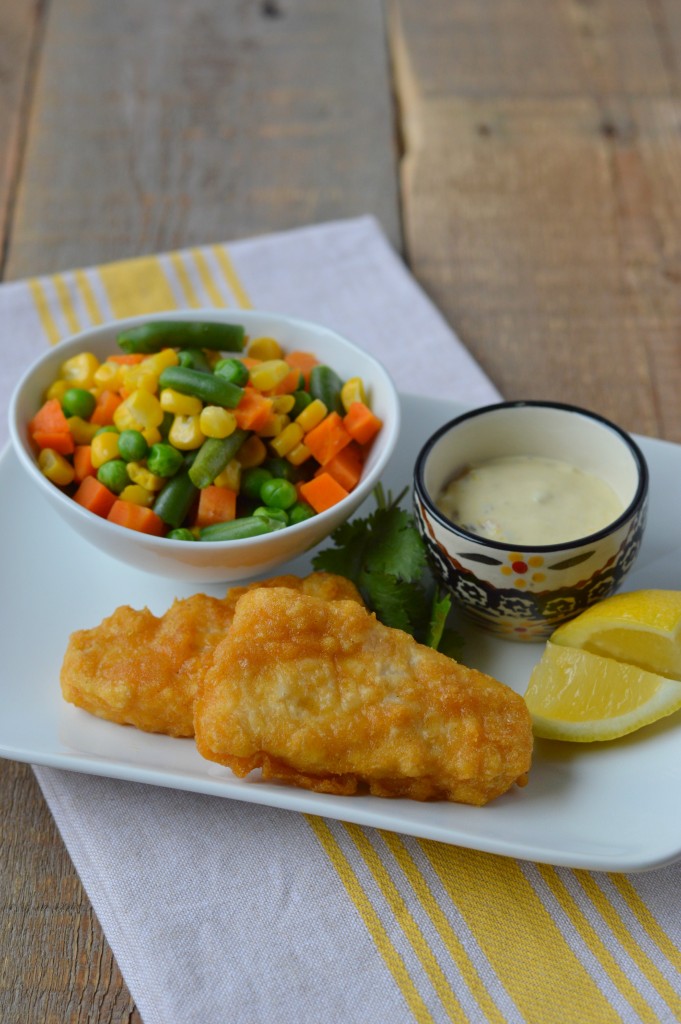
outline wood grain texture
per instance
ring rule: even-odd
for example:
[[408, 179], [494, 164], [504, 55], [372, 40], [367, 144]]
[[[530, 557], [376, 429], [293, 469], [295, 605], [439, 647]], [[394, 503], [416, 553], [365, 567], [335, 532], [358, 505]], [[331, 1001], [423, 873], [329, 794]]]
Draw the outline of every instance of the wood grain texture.
[[391, 6], [391, 28], [405, 149], [402, 168], [403, 214], [408, 259], [414, 272], [506, 397], [564, 400], [594, 408], [632, 430], [681, 441], [677, 396], [681, 382], [681, 277], [681, 19], [677, 5], [639, 0], [568, 0], [548, 6], [539, 0], [509, 0], [492, 5], [399, 0]]
[[387, 55], [381, 1], [283, 0], [264, 2], [185, 0], [90, 0], [52, 0], [36, 88], [7, 276], [14, 277], [95, 263], [136, 254], [240, 237], [330, 219], [375, 212], [393, 241], [399, 243], [398, 202]]

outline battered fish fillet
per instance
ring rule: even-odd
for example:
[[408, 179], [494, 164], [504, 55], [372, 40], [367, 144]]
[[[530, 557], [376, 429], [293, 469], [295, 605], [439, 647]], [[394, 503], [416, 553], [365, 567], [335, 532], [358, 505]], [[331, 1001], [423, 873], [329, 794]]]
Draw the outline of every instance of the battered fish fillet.
[[345, 795], [364, 789], [377, 796], [400, 796], [420, 800], [437, 799], [482, 805], [503, 793], [515, 783], [524, 784], [532, 753], [531, 718], [522, 698], [503, 684], [421, 645], [401, 631], [383, 626], [359, 604], [345, 601], [331, 603], [282, 589], [248, 592], [239, 600], [229, 634], [216, 648], [195, 702], [195, 739], [203, 757], [227, 766], [241, 778], [260, 766], [264, 778], [278, 778], [312, 790]]
[[229, 631], [238, 599], [252, 588], [283, 587], [304, 592], [328, 601], [339, 599], [362, 601], [351, 581], [331, 574], [315, 573], [305, 578], [287, 575], [232, 589], [221, 599], [199, 594], [175, 601], [166, 613], [158, 617], [146, 608], [138, 610], [123, 605], [96, 627], [75, 632], [71, 635], [61, 670], [61, 690], [66, 700], [97, 716], [117, 723], [135, 726], [142, 730], [180, 737], [194, 736], [193, 705], [198, 680], [204, 671], [203, 661]]

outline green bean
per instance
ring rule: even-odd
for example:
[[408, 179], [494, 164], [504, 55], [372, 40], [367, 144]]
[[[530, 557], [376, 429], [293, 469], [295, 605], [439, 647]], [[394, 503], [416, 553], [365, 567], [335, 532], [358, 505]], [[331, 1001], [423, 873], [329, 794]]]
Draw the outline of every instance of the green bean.
[[243, 326], [216, 322], [179, 321], [153, 321], [121, 332], [117, 338], [118, 345], [127, 353], [151, 354], [168, 347], [201, 348], [219, 351], [243, 352], [245, 334]]
[[199, 541], [217, 541], [240, 540], [267, 534], [285, 528], [285, 524], [274, 519], [261, 515], [238, 518], [228, 522], [217, 523], [203, 528], [199, 535]]
[[253, 510], [252, 515], [272, 519], [287, 525], [289, 524], [289, 518], [287, 513], [284, 509], [280, 509], [275, 507], [262, 505], [257, 507]]
[[250, 374], [248, 369], [241, 360], [234, 358], [225, 358], [217, 362], [214, 368], [214, 373], [219, 376], [231, 382], [240, 386], [244, 386], [248, 382]]
[[179, 528], [169, 531], [166, 535], [167, 539], [186, 541], [194, 542], [196, 538], [189, 528]]
[[235, 456], [243, 443], [249, 435], [247, 431], [237, 428], [227, 437], [222, 439], [214, 438], [207, 438], [203, 443], [198, 451], [196, 458], [189, 472], [189, 476], [193, 484], [200, 489], [209, 486]]
[[205, 373], [213, 373], [212, 368], [204, 352], [200, 349], [190, 349], [184, 349], [178, 352], [178, 357], [179, 365]]
[[185, 468], [172, 477], [168, 481], [159, 492], [152, 509], [165, 523], [174, 528], [180, 527], [184, 521], [198, 493], [198, 489], [189, 477], [189, 470]]
[[222, 406], [228, 408], [233, 408], [238, 405], [244, 393], [242, 388], [213, 374], [209, 374], [181, 366], [172, 366], [163, 370], [159, 378], [159, 389], [171, 388], [183, 394], [194, 396], [199, 398], [207, 404]]
[[309, 383], [309, 391], [313, 399], [320, 399], [324, 404], [329, 412], [334, 411], [342, 414], [341, 391], [343, 382], [335, 371], [326, 365], [318, 364], [311, 369]]

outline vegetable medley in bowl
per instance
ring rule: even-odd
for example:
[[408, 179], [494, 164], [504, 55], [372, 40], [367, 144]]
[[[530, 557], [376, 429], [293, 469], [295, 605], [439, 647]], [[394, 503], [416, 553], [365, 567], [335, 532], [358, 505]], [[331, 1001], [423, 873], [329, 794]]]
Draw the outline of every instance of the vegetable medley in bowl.
[[35, 364], [16, 388], [10, 414], [10, 431], [21, 462], [64, 518], [94, 544], [118, 558], [151, 572], [203, 581], [246, 578], [285, 562], [318, 543], [354, 511], [375, 485], [395, 445], [399, 423], [398, 396], [385, 370], [367, 353], [326, 328], [274, 314], [203, 312], [139, 317], [91, 329], [59, 345]]

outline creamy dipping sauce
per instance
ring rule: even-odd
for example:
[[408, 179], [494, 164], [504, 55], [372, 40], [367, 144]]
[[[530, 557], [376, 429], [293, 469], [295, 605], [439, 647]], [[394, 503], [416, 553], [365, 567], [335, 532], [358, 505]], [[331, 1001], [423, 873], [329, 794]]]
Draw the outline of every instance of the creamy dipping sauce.
[[468, 468], [445, 487], [436, 500], [437, 507], [446, 517], [473, 534], [504, 543], [537, 546], [565, 543], [594, 533], [617, 519], [624, 509], [621, 501], [607, 483], [597, 477], [561, 460], [537, 456], [500, 456]]

